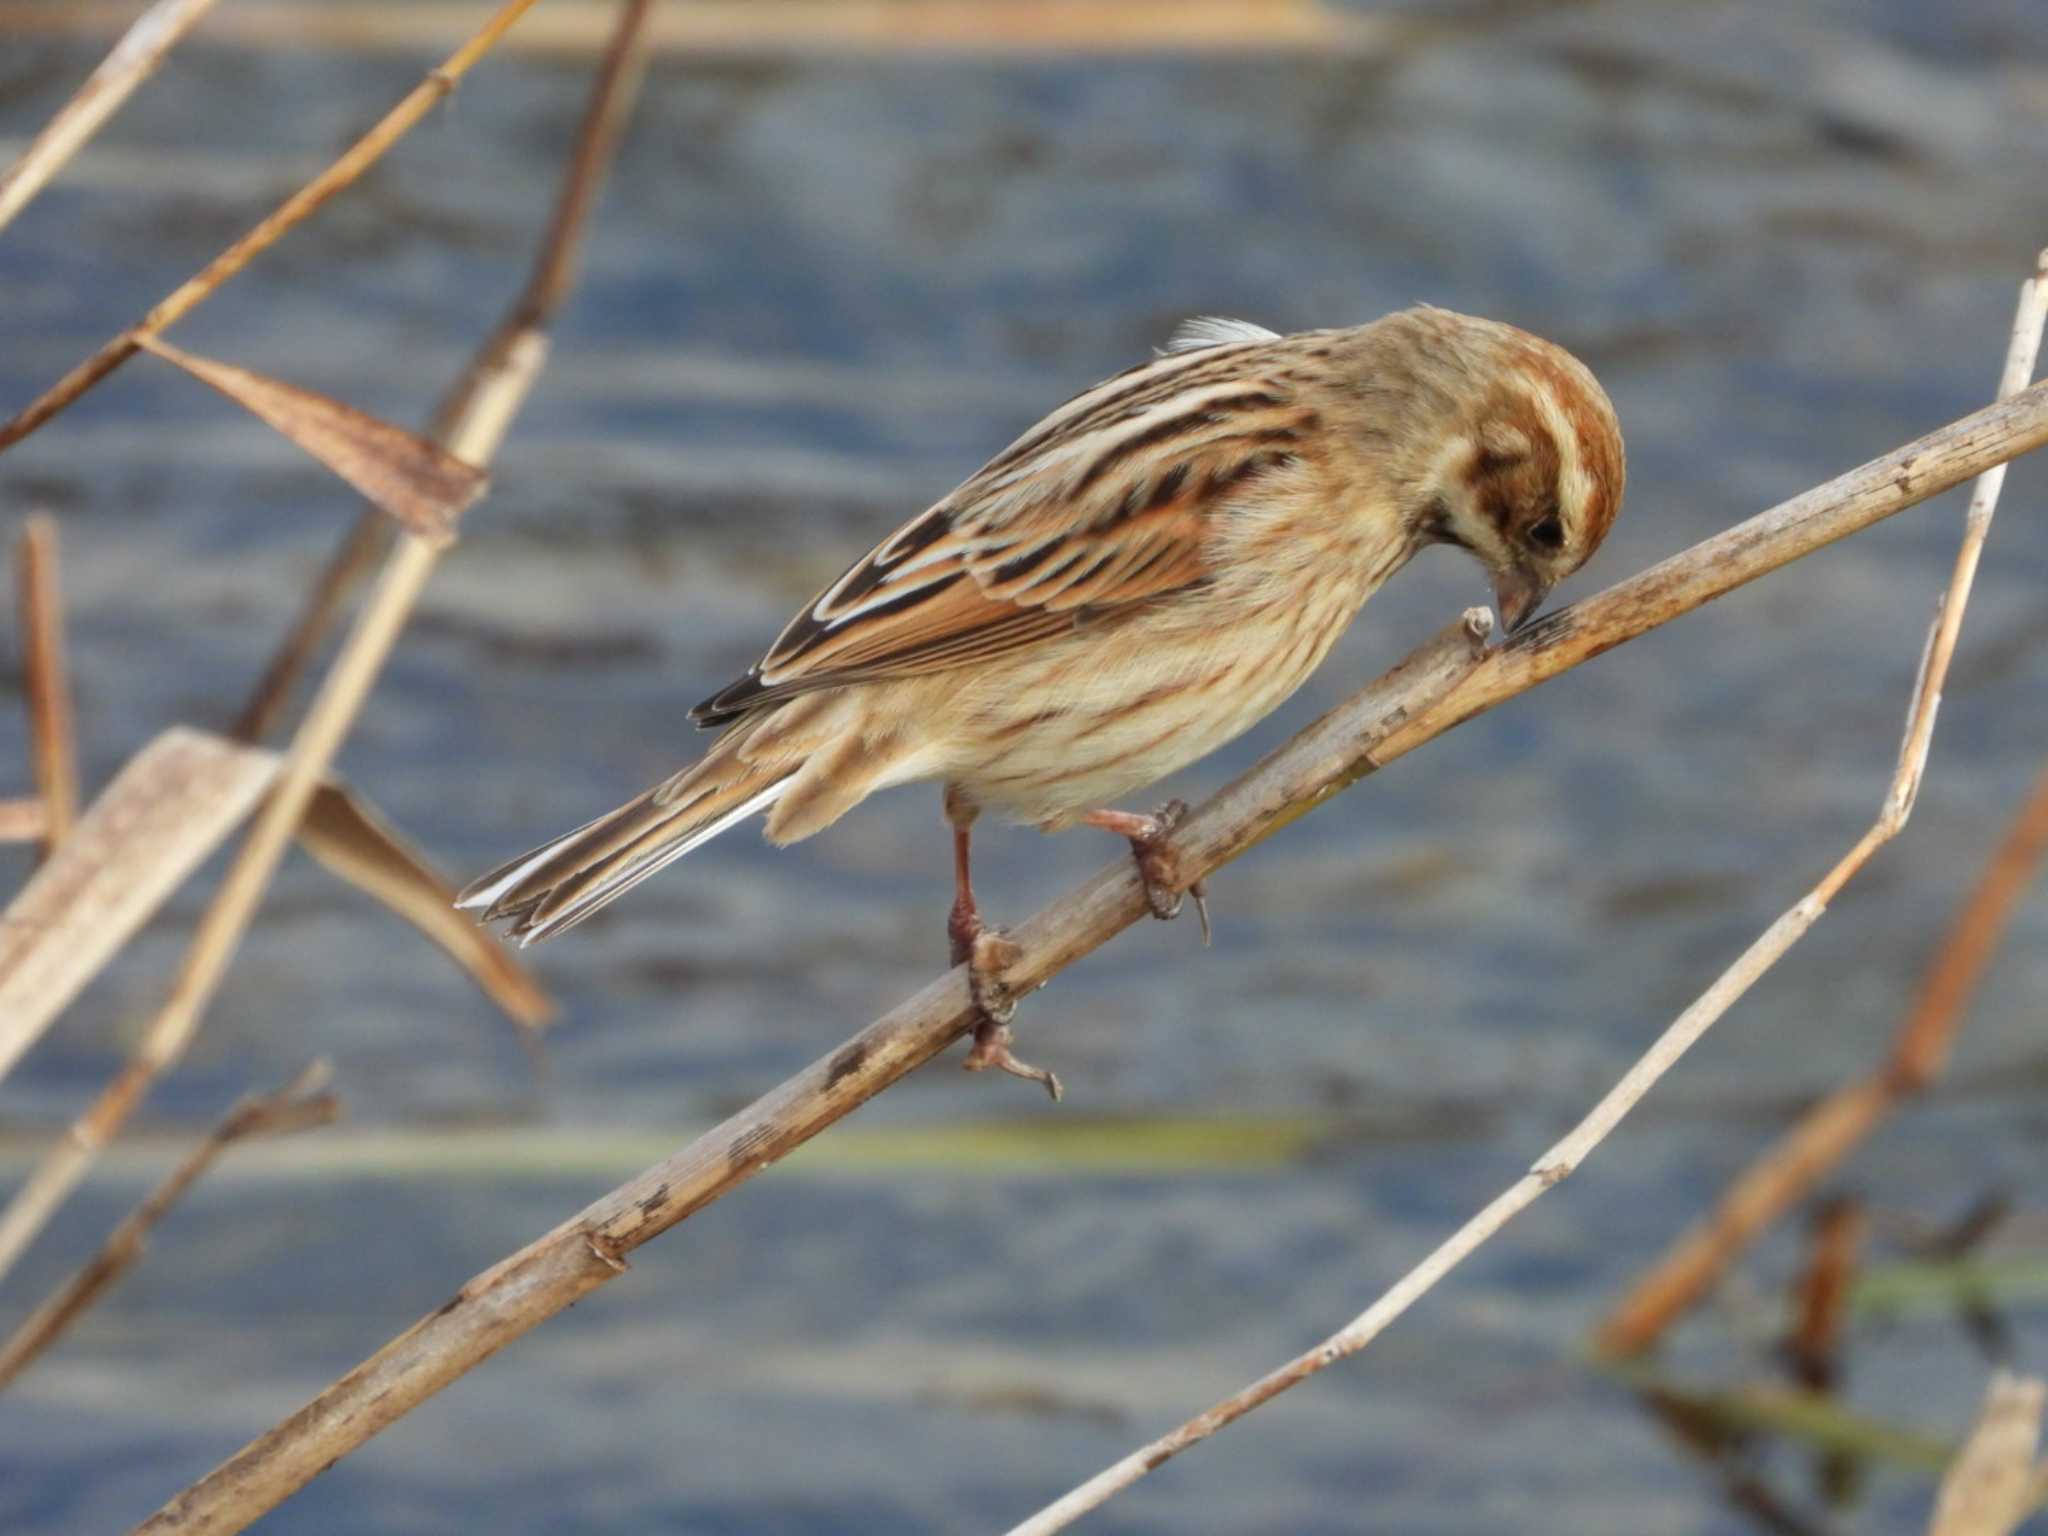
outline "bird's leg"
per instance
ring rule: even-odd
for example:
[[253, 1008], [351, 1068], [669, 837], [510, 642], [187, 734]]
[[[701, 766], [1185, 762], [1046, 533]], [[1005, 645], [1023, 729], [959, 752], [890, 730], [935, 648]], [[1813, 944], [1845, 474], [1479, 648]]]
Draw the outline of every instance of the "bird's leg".
[[1019, 948], [1000, 931], [983, 925], [971, 885], [969, 826], [955, 822], [954, 833], [956, 893], [947, 924], [952, 964], [967, 964], [973, 1003], [983, 1019], [997, 1026], [1006, 1025], [1016, 1010], [1016, 998], [1002, 981], [999, 973], [1020, 958]]
[[1189, 812], [1184, 801], [1172, 800], [1155, 815], [1101, 809], [1083, 815], [1082, 822], [1128, 839], [1146, 890], [1150, 910], [1155, 917], [1167, 921], [1179, 915], [1183, 890], [1196, 900], [1204, 947], [1211, 942], [1211, 923], [1206, 901], [1206, 884], [1201, 880], [1183, 883], [1177, 856], [1166, 839]]
[[953, 829], [956, 890], [947, 925], [952, 963], [957, 965], [969, 962], [976, 941], [984, 932], [971, 882], [970, 859], [971, 830], [969, 826], [956, 823]]
[[1055, 1102], [1062, 1098], [1062, 1085], [1054, 1072], [1022, 1062], [1009, 1050], [1014, 1037], [1008, 1025], [1016, 1010], [1016, 995], [1002, 982], [1000, 973], [1022, 956], [1018, 946], [999, 930], [986, 927], [981, 921], [970, 878], [970, 839], [975, 810], [949, 791], [946, 804], [954, 835], [956, 891], [947, 926], [953, 964], [968, 966], [970, 991], [976, 1014], [973, 1045], [962, 1066], [971, 1072], [993, 1068], [1042, 1084]]

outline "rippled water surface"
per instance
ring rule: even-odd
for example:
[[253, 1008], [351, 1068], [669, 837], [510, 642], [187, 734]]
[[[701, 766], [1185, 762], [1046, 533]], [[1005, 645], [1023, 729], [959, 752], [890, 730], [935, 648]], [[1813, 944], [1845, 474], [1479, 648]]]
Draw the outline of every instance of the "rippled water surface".
[[[1392, 49], [1180, 57], [663, 56], [656, 61], [546, 376], [341, 758], [348, 776], [452, 872], [472, 872], [631, 795], [697, 750], [684, 709], [743, 669], [816, 586], [1066, 394], [1140, 357], [1188, 313], [1235, 313], [1281, 329], [1351, 323], [1419, 298], [1516, 321], [1572, 345], [1607, 382], [1630, 442], [1630, 505], [1579, 595], [1984, 402], [1996, 378], [2015, 285], [2047, 237], [2048, 11], [2022, 4], [1495, 6], [1486, 22]], [[1954, 495], [1796, 566], [1469, 725], [1293, 827], [1216, 880], [1217, 945], [1150, 923], [1060, 978], [1022, 1016], [1028, 1052], [1066, 1076], [1068, 1105], [934, 1064], [803, 1158], [637, 1255], [632, 1275], [529, 1338], [322, 1478], [263, 1528], [291, 1532], [996, 1530], [1347, 1318], [1544, 1149], [1649, 1038], [1866, 826], [1886, 782], [1925, 623], [1960, 530]], [[302, 858], [289, 862], [187, 1064], [151, 1101], [160, 1134], [330, 1055], [350, 1111], [324, 1153], [248, 1154], [171, 1220], [147, 1263], [0, 1403], [0, 1520], [19, 1533], [121, 1529], [512, 1248], [842, 1039], [941, 965], [949, 867], [935, 792], [895, 791], [794, 850], [728, 837], [532, 961], [563, 1006], [544, 1074], [439, 952]], [[1988, 553], [1912, 831], [1593, 1160], [1374, 1349], [1123, 1497], [1090, 1528], [1107, 1531], [1735, 1532], [1756, 1528], [1576, 1351], [1601, 1308], [1802, 1100], [1870, 1062], [2047, 744], [2042, 472], [2021, 468]], [[166, 723], [227, 721], [354, 506], [346, 492], [209, 393], [146, 358], [0, 463], [0, 505], [61, 515], [84, 756], [94, 784]], [[361, 185], [178, 329], [181, 343], [417, 422], [518, 283], [590, 60], [507, 51]], [[162, 295], [374, 118], [432, 56], [199, 43], [189, 46], [0, 242], [0, 403], [10, 410]], [[1992, 1186], [2039, 1191], [2048, 905], [2023, 909], [1938, 1098], [1895, 1121], [1840, 1179], [1898, 1219], [1945, 1220]], [[20, 1153], [85, 1102], [161, 994], [209, 884], [186, 890], [0, 1091]], [[1443, 551], [1404, 573], [1281, 714], [1171, 787], [1203, 794], [1485, 592], [1469, 562]], [[1968, 1422], [1984, 1364], [1942, 1319], [1896, 1326], [1855, 1357], [1856, 1406], [1943, 1435]], [[7, 1318], [54, 1282], [164, 1166], [160, 1137], [97, 1175], [7, 1286]], [[1097, 835], [984, 837], [984, 896], [998, 917], [1028, 914], [1110, 856]], [[0, 134], [17, 144], [54, 110], [101, 44], [0, 36]], [[1922, 1529], [1927, 1486], [1881, 1470], [1850, 1521], [1859, 1532]], [[1765, 1367], [1715, 1319], [1683, 1336], [1675, 1362], [1703, 1381]], [[1766, 1325], [1797, 1249], [1787, 1238], [1749, 1271]], [[1148, 1157], [1148, 1133], [1193, 1116], [1215, 1139]], [[1062, 1135], [1109, 1123], [1108, 1152], [1061, 1158]], [[995, 1123], [1050, 1153], [993, 1150], [966, 1133]], [[2042, 1366], [2041, 1317], [2016, 1314], [2018, 1358]], [[23, 762], [21, 711], [7, 701], [0, 764]]]

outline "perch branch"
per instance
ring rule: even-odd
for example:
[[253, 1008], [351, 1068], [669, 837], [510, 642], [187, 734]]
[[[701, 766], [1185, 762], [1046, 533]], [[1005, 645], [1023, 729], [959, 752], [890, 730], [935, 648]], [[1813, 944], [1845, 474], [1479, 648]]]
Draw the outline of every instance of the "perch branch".
[[[464, 1286], [452, 1300], [154, 1517], [143, 1531], [235, 1532], [281, 1501], [340, 1453], [352, 1448], [504, 1345], [625, 1269], [625, 1254], [731, 1190], [938, 1053], [966, 1029], [971, 1009], [964, 968], [952, 971], [752, 1106]], [[1371, 770], [1373, 748], [1389, 730], [1447, 693], [1478, 664], [1487, 615], [1475, 610], [1362, 694], [1332, 712], [1186, 820], [1177, 839], [1183, 868], [1194, 879], [1238, 853], [1304, 803]], [[1069, 898], [1013, 931], [1025, 954], [1005, 979], [1021, 989], [1041, 982], [1149, 911], [1142, 884], [1128, 859], [1113, 864]]]
[[[626, 1253], [723, 1196], [944, 1049], [969, 1028], [973, 1012], [964, 968], [957, 968], [836, 1049], [660, 1164], [650, 1168], [462, 1287], [453, 1298], [167, 1504], [137, 1530], [155, 1535], [238, 1532], [320, 1472], [507, 1344], [622, 1272]], [[1471, 661], [1467, 633], [1455, 627], [1363, 693], [1330, 713], [1189, 816], [1171, 840], [1187, 880], [1199, 879], [1366, 773], [1498, 703], [1782, 565], [2048, 442], [2048, 384], [1933, 432], [1560, 612]], [[1003, 979], [1019, 992], [1036, 987], [1147, 914], [1149, 901], [1130, 859], [1122, 858], [1012, 932], [1021, 956]], [[1639, 1065], [1616, 1093], [1640, 1092], [1658, 1064]], [[1699, 1014], [1740, 981], [1726, 978], [1686, 1016]], [[1532, 1179], [1551, 1177], [1556, 1153]]]
[[150, 1231], [224, 1152], [239, 1141], [260, 1136], [284, 1134], [334, 1122], [339, 1113], [339, 1101], [325, 1090], [327, 1065], [316, 1062], [283, 1088], [270, 1095], [243, 1099], [195, 1146], [164, 1181], [114, 1229], [96, 1255], [33, 1311], [0, 1347], [0, 1389], [8, 1385], [142, 1257]]
[[[1523, 1175], [1349, 1323], [1319, 1344], [1118, 1462], [1014, 1528], [1009, 1536], [1046, 1536], [1068, 1526], [1170, 1459], [1314, 1374], [1362, 1350], [1461, 1262], [1550, 1189], [1569, 1177], [1698, 1039], [1811, 928], [1843, 886], [1908, 817], [1928, 750], [1939, 690], [1981, 546], [2004, 477], [2002, 461], [1983, 467], [1973, 496], [1963, 550], [1923, 658], [1897, 768], [1876, 824], [1810, 892], [1779, 918], [1678, 1017], [1592, 1110]], [[2030, 372], [2041, 334], [2043, 283], [2040, 271], [2021, 288], [2018, 319], [2001, 384], [2001, 404], [2016, 398]], [[1739, 558], [1741, 533], [1778, 515], [1768, 513], [1697, 547], [1689, 555], [1728, 543], [1730, 559]], [[1911, 448], [1889, 456], [1906, 476], [1922, 465], [1921, 456]], [[1568, 608], [1550, 623], [1568, 623], [1574, 610]], [[1699, 579], [1724, 580], [1727, 574], [1717, 569]], [[1645, 576], [1672, 568], [1668, 560]], [[2038, 397], [2048, 385], [2025, 392]]]
[[212, 7], [216, 0], [156, 0], [127, 30], [99, 66], [34, 139], [17, 162], [0, 176], [0, 229], [4, 229], [114, 113]]
[[79, 796], [75, 724], [66, 657], [57, 528], [48, 514], [35, 514], [27, 520], [19, 542], [19, 584], [23, 638], [25, 686], [30, 711], [35, 778], [45, 821], [40, 837], [42, 857], [47, 858], [73, 829]]
[[[165, 1002], [143, 1031], [128, 1062], [96, 1102], [81, 1115], [0, 1213], [0, 1276], [6, 1273], [165, 1071], [183, 1055], [336, 753], [440, 557], [437, 546], [406, 531], [389, 554], [374, 587], [293, 739], [269, 798], [258, 813], [201, 921]], [[547, 332], [529, 322], [493, 333], [468, 375], [444, 445], [454, 456], [480, 468], [489, 463], [546, 358]], [[580, 214], [590, 204], [582, 184], [597, 164], [578, 153], [561, 197]], [[572, 238], [575, 226], [556, 215], [547, 233], [544, 250]], [[634, 0], [621, 11], [621, 32], [631, 38], [647, 0]], [[499, 12], [499, 31], [524, 7], [515, 4]], [[469, 46], [472, 57], [488, 44], [481, 36]]]
[[152, 309], [137, 326], [110, 340], [0, 429], [0, 451], [20, 441], [77, 400], [137, 352], [137, 335], [158, 335], [199, 306], [257, 256], [363, 174], [411, 128], [455, 89], [456, 84], [536, 0], [508, 0], [479, 31], [430, 73], [351, 148]]

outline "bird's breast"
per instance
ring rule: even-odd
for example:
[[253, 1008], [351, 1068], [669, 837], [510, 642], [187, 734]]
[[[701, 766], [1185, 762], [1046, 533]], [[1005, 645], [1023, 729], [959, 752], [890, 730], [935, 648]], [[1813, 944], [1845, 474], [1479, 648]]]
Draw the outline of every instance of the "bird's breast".
[[1249, 729], [1295, 691], [1327, 654], [1363, 599], [1326, 585], [1262, 605], [1186, 602], [1150, 621], [1136, 620], [1095, 636], [1084, 630], [964, 689], [953, 703], [953, 746], [962, 763], [950, 777], [982, 805], [1020, 820], [1057, 827], [1082, 812], [1106, 806], [1202, 757]]

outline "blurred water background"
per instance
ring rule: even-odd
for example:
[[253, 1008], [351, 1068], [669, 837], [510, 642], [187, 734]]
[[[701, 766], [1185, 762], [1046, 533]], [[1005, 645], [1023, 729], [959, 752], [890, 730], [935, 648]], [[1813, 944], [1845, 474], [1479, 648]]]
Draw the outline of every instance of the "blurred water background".
[[[742, 670], [821, 582], [1070, 392], [1141, 357], [1187, 314], [1236, 314], [1282, 330], [1357, 322], [1418, 299], [1511, 320], [1572, 346], [1607, 383], [1629, 438], [1630, 505], [1577, 596], [1986, 401], [2019, 281], [2047, 236], [2048, 10], [2017, 0], [1555, 4], [1489, 4], [1440, 36], [1386, 48], [1004, 57], [791, 51], [656, 58], [542, 384], [342, 757], [344, 771], [451, 872], [466, 875], [617, 803], [699, 750], [684, 709]], [[1216, 880], [1217, 946], [1202, 953], [1192, 923], [1143, 925], [1030, 1001], [1023, 1048], [1067, 1078], [1068, 1104], [935, 1063], [794, 1161], [635, 1256], [633, 1275], [526, 1340], [321, 1478], [263, 1527], [284, 1532], [928, 1532], [996, 1529], [1344, 1320], [1523, 1168], [1870, 820], [1887, 779], [1923, 633], [1961, 528], [1954, 494], [1787, 570], [1476, 721], [1288, 830]], [[188, 1062], [153, 1099], [142, 1145], [108, 1162], [9, 1282], [7, 1319], [59, 1279], [162, 1169], [166, 1138], [321, 1053], [336, 1061], [348, 1126], [232, 1161], [171, 1221], [145, 1265], [0, 1401], [0, 1527], [21, 1534], [123, 1529], [500, 1256], [844, 1038], [943, 964], [948, 854], [934, 790], [896, 791], [792, 851], [732, 835], [532, 960], [565, 1009], [539, 1078], [511, 1032], [438, 952], [299, 855], [290, 860]], [[1804, 1100], [1876, 1059], [1937, 936], [2048, 746], [2048, 559], [2038, 466], [2018, 470], [1990, 546], [1913, 829], [1597, 1157], [1377, 1346], [1123, 1497], [1087, 1528], [1107, 1532], [1741, 1532], [1758, 1527], [1576, 1351], [1598, 1311]], [[216, 397], [145, 358], [0, 463], [0, 506], [59, 514], [89, 783], [169, 722], [226, 723], [355, 505], [345, 490]], [[509, 47], [359, 186], [177, 330], [180, 343], [416, 423], [519, 282], [592, 61]], [[0, 401], [10, 411], [186, 276], [363, 129], [437, 54], [209, 43], [205, 28], [0, 243]], [[1991, 1188], [2041, 1191], [2048, 904], [2024, 909], [1939, 1095], [1892, 1125], [1840, 1180], [1900, 1220], [1942, 1221]], [[168, 982], [216, 862], [0, 1088], [10, 1180], [103, 1081]], [[1376, 599], [1310, 688], [1253, 735], [1170, 786], [1204, 794], [1485, 592], [1467, 560], [1430, 554]], [[1896, 1324], [1852, 1364], [1859, 1409], [1948, 1435], [1967, 1424], [1985, 1365], [1942, 1314]], [[983, 837], [979, 884], [998, 919], [1032, 912], [1117, 851], [1098, 835]], [[0, 34], [0, 134], [11, 154], [93, 66], [103, 39]], [[1702, 1381], [1755, 1364], [1798, 1247], [1781, 1236], [1749, 1267], [1747, 1320], [1696, 1323], [1669, 1358]], [[1847, 1521], [1866, 1533], [1920, 1530], [1928, 1485], [1880, 1471]], [[25, 762], [22, 711], [0, 699], [0, 765]], [[2043, 1366], [2042, 1316], [2013, 1316], [2019, 1363]]]

